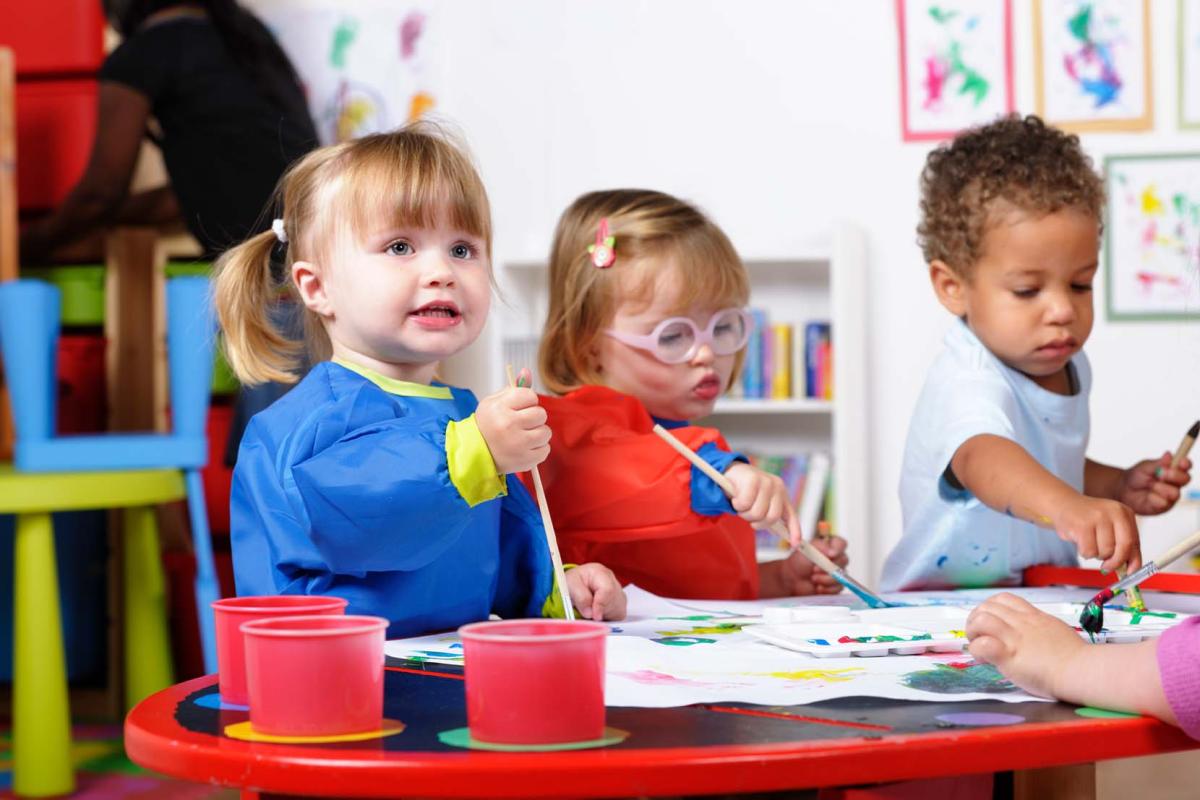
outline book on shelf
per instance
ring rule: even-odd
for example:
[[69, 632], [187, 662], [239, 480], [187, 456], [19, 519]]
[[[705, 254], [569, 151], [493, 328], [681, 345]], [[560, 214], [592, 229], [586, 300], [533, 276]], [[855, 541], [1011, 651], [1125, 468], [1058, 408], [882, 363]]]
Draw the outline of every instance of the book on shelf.
[[[811, 539], [815, 533], [818, 521], [832, 518], [834, 496], [831, 480], [831, 460], [829, 454], [820, 451], [787, 456], [746, 454], [753, 466], [780, 477], [783, 481], [793, 504], [797, 509], [801, 530], [806, 538]], [[757, 547], [764, 550], [777, 549], [787, 550], [787, 544], [768, 531], [756, 531]]]
[[789, 323], [771, 322], [764, 309], [751, 309], [754, 327], [747, 343], [741, 376], [730, 396], [748, 399], [784, 400], [802, 397], [833, 400], [833, 352], [830, 322], [814, 321], [803, 325], [803, 339], [799, 338], [800, 327]]

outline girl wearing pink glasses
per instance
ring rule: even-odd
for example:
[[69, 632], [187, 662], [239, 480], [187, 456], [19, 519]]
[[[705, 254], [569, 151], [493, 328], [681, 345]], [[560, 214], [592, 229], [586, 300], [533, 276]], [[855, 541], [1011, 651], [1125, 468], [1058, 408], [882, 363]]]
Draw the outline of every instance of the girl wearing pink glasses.
[[[543, 384], [558, 396], [541, 398], [553, 433], [550, 456], [540, 469], [565, 561], [603, 561], [621, 580], [669, 597], [738, 599], [836, 592], [841, 587], [797, 552], [786, 560], [757, 565], [753, 530], [783, 520], [795, 540], [802, 534], [782, 480], [754, 468], [728, 446], [718, 430], [690, 424], [708, 415], [739, 372], [752, 325], [745, 308], [750, 296], [745, 268], [725, 234], [694, 207], [668, 195], [646, 189], [593, 192], [578, 198], [560, 217], [551, 254], [548, 321], [538, 357]], [[736, 491], [732, 499], [651, 432], [658, 422], [733, 481]], [[844, 540], [818, 544], [839, 564], [846, 564]]]

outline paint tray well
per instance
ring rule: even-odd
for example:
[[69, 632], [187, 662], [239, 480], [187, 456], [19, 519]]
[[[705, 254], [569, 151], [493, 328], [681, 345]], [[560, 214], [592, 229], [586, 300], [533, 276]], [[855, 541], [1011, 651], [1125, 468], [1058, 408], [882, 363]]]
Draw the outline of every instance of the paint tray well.
[[960, 651], [967, 642], [961, 635], [948, 632], [935, 632], [918, 628], [868, 623], [838, 623], [834, 624], [805, 624], [763, 625], [746, 628], [744, 632], [774, 645], [820, 657], [845, 657], [850, 656], [869, 657], [891, 655], [912, 655], [930, 651]]

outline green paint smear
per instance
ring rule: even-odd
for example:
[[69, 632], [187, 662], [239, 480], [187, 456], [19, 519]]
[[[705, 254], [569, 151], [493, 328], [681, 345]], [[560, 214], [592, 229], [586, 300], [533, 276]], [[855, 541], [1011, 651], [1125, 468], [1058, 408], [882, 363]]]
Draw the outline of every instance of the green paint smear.
[[1104, 719], [1131, 718], [1135, 718], [1140, 715], [1130, 713], [1106, 709], [1091, 707], [1081, 707], [1074, 710], [1076, 715], [1087, 718]]
[[716, 640], [702, 637], [684, 636], [675, 636], [664, 638], [652, 639], [653, 642], [670, 646], [689, 646], [699, 644], [711, 644], [716, 642]]
[[667, 637], [680, 636], [715, 635], [731, 634], [739, 632], [744, 626], [740, 624], [724, 623], [718, 623], [717, 625], [711, 626], [696, 626], [689, 630], [677, 631], [656, 631], [661, 636]]
[[941, 694], [959, 694], [974, 693], [1001, 694], [1016, 691], [1017, 687], [1006, 679], [992, 665], [978, 664], [960, 668], [939, 664], [932, 669], [908, 673], [902, 676], [903, 683], [909, 688]]

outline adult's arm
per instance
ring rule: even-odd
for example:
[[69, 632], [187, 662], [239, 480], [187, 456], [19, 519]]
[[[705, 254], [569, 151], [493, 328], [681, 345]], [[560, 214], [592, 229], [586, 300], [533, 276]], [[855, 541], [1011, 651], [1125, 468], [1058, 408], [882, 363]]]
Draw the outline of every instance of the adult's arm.
[[35, 221], [22, 230], [20, 238], [20, 255], [23, 261], [42, 261], [57, 247], [82, 238], [117, 215], [126, 197], [150, 113], [150, 100], [140, 92], [115, 82], [100, 82], [96, 131], [86, 171], [59, 208], [46, 218]]

